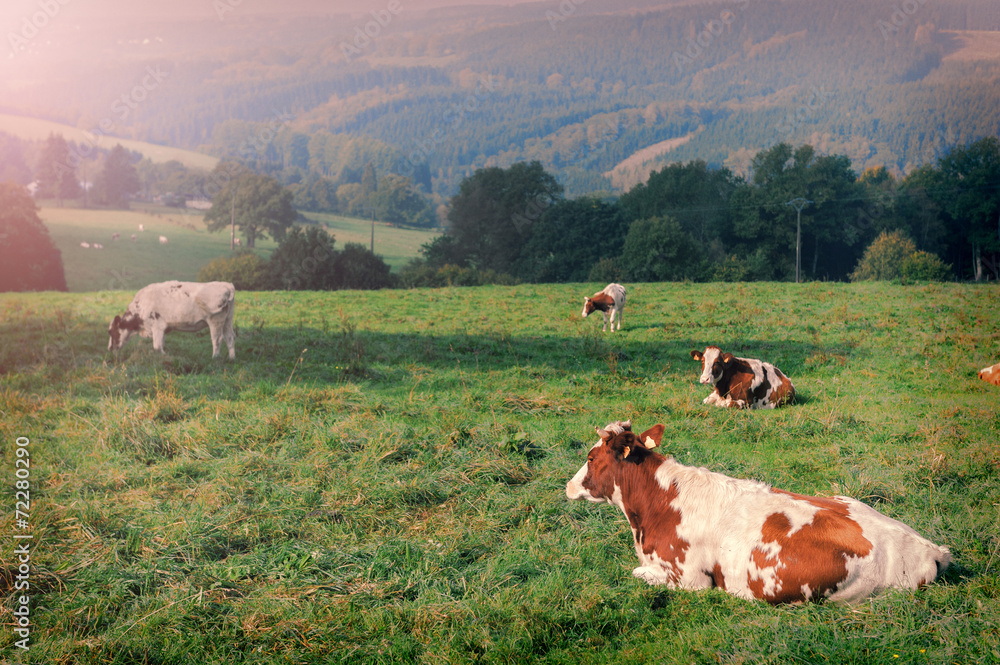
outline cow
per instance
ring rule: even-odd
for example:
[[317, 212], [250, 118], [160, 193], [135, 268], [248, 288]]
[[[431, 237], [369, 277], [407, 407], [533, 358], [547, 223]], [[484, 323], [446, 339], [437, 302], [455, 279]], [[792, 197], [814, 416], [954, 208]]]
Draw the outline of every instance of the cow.
[[714, 386], [713, 392], [703, 400], [703, 404], [713, 404], [720, 407], [747, 408], [773, 408], [792, 402], [795, 397], [794, 386], [785, 374], [772, 364], [757, 359], [739, 358], [724, 352], [717, 346], [709, 346], [702, 352], [691, 350], [691, 357], [702, 364], [702, 372], [699, 380], [701, 384]]
[[133, 334], [137, 333], [143, 337], [152, 337], [154, 350], [164, 353], [164, 335], [171, 331], [194, 332], [206, 327], [210, 329], [214, 358], [218, 357], [221, 341], [225, 340], [231, 360], [235, 358], [235, 335], [233, 327], [235, 292], [233, 284], [226, 282], [193, 283], [173, 280], [149, 285], [139, 290], [123, 315], [115, 316], [109, 327], [109, 350], [119, 351]]
[[87, 242], [81, 242], [80, 245], [83, 248], [89, 248], [92, 246]]
[[241, 239], [239, 238], [235, 238], [234, 241], [235, 246], [241, 246]]
[[162, 236], [159, 236], [159, 243], [162, 244], [168, 244], [168, 238], [165, 236], [160, 235]]
[[616, 283], [611, 283], [591, 297], [585, 297], [582, 317], [586, 318], [591, 313], [599, 309], [603, 316], [603, 331], [607, 330], [608, 321], [610, 317], [612, 333], [615, 329], [615, 318], [617, 314], [618, 330], [621, 329], [623, 309], [626, 303], [626, 288]]
[[102, 244], [98, 243], [93, 243], [92, 246], [92, 248], [97, 249], [102, 249], [104, 248]]
[[665, 427], [659, 424], [636, 436], [629, 421], [618, 421], [596, 430], [600, 440], [589, 450], [587, 462], [565, 486], [568, 499], [616, 504], [630, 523], [639, 564], [631, 573], [650, 584], [690, 590], [716, 587], [740, 598], [762, 600], [772, 604], [830, 600], [854, 603], [891, 587], [916, 589], [933, 582], [952, 560], [949, 549], [926, 540], [913, 529], [848, 496], [814, 497], [783, 491], [757, 481], [733, 478], [707, 469], [685, 466], [652, 450], [661, 443]]
[[139, 232], [144, 232], [144, 226], [143, 224], [139, 224], [138, 227]]
[[131, 234], [131, 239], [134, 243], [136, 240], [136, 236], [135, 234]]
[[993, 385], [1000, 386], [1000, 362], [991, 366], [984, 368], [978, 372], [978, 377], [982, 380]]
[[120, 239], [120, 234], [116, 232], [111, 235], [111, 239], [114, 241], [116, 241]]

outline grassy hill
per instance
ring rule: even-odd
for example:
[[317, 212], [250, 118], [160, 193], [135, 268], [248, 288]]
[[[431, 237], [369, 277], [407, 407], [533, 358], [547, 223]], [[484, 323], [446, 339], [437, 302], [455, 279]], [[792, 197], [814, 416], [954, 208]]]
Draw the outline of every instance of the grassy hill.
[[[170, 279], [195, 280], [199, 269], [213, 259], [230, 254], [230, 238], [227, 232], [210, 233], [205, 230], [202, 213], [189, 212], [183, 209], [155, 209], [130, 211], [43, 207], [40, 214], [62, 255], [69, 291], [122, 290], [133, 291], [152, 282]], [[396, 228], [376, 224], [375, 252], [395, 270], [417, 255], [421, 245], [435, 236], [430, 232]], [[371, 231], [370, 222], [336, 216], [309, 214], [310, 218], [326, 225], [341, 249], [346, 242], [357, 242], [369, 246]], [[259, 240], [257, 251], [266, 258], [277, 245], [273, 241]], [[82, 242], [103, 244], [104, 250], [86, 249], [80, 246]], [[168, 237], [168, 244], [162, 245], [158, 240], [160, 235]], [[118, 241], [110, 240], [113, 233], [121, 234]], [[138, 231], [140, 223], [145, 232]]]
[[[999, 359], [997, 285], [779, 284], [631, 284], [623, 332], [601, 335], [599, 321], [579, 317], [579, 299], [600, 284], [309, 293], [242, 293], [237, 301], [237, 361], [211, 361], [208, 333], [167, 335], [165, 358], [145, 339], [132, 340], [117, 360], [106, 352], [106, 323], [132, 296], [122, 292], [0, 294], [0, 463], [13, 477], [17, 436], [28, 439], [31, 543], [31, 662], [118, 663], [623, 663], [993, 663], [1000, 649], [997, 505], [1000, 501], [998, 389], [977, 380], [976, 370]], [[737, 599], [718, 589], [690, 592], [648, 586], [630, 576], [636, 560], [627, 522], [615, 507], [566, 501], [563, 486], [584, 461], [596, 427], [626, 417], [641, 428], [664, 423], [664, 451], [682, 462], [804, 493], [853, 495], [953, 550], [954, 562], [943, 578], [921, 591], [892, 591], [860, 604], [777, 607]], [[777, 363], [795, 382], [799, 403], [770, 413], [708, 408], [689, 350], [710, 344]], [[1, 653], [14, 653], [15, 562], [0, 561]], [[0, 516], [0, 532], [15, 534], [12, 488], [9, 509]]]
[[98, 146], [109, 150], [119, 143], [125, 148], [138, 153], [156, 163], [160, 163], [176, 160], [188, 167], [207, 171], [213, 169], [218, 162], [218, 158], [189, 150], [106, 135], [96, 135], [73, 126], [41, 119], [0, 113], [0, 131], [7, 133], [25, 140], [44, 140], [51, 134], [60, 134], [67, 140], [90, 146], [96, 140]]

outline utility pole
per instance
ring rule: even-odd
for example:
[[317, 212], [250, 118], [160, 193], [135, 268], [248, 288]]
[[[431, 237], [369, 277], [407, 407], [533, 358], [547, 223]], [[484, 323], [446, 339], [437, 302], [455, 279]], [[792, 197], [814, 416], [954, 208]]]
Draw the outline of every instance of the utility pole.
[[784, 204], [797, 208], [797, 225], [796, 248], [796, 283], [800, 283], [801, 253], [801, 211], [804, 206], [814, 202], [800, 197], [798, 197]]
[[231, 212], [231, 251], [235, 251], [235, 205], [236, 195], [238, 191], [238, 186], [234, 191], [232, 199]]

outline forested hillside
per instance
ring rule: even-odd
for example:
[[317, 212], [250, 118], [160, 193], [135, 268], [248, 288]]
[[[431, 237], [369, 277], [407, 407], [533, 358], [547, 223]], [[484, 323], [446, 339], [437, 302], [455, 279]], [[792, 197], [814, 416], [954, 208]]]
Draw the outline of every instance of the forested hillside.
[[[259, 16], [232, 5], [218, 16], [137, 25], [82, 17], [72, 26], [53, 19], [44, 36], [0, 64], [0, 105], [4, 111], [53, 119], [99, 132], [202, 150], [220, 157], [236, 158], [289, 184], [329, 181], [330, 189], [359, 183], [362, 169], [371, 162], [379, 176], [395, 171], [447, 198], [475, 168], [536, 159], [560, 180], [569, 196], [628, 188], [669, 162], [699, 159], [743, 173], [756, 152], [780, 142], [812, 144], [822, 152], [848, 155], [857, 171], [882, 164], [897, 175], [938, 159], [954, 146], [1000, 133], [1000, 48], [995, 40], [1000, 24], [994, 0], [957, 0], [901, 3], [843, 0], [833, 3], [769, 0], [623, 5], [604, 0], [565, 0], [515, 5], [416, 10], [396, 1], [363, 14]], [[680, 137], [650, 159], [612, 170], [637, 151]]]

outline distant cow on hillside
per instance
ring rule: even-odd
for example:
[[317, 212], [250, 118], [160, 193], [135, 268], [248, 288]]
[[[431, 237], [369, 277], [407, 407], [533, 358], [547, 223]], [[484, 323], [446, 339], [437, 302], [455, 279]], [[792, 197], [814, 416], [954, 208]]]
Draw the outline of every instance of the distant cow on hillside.
[[687, 467], [650, 449], [660, 444], [665, 427], [660, 424], [636, 436], [627, 421], [613, 423], [597, 431], [600, 440], [590, 449], [587, 461], [566, 486], [567, 498], [617, 505], [629, 520], [640, 565], [631, 574], [653, 585], [664, 584], [671, 588], [702, 589], [716, 587], [743, 599], [760, 599], [773, 604], [823, 600], [856, 602], [889, 587], [915, 589], [932, 582], [948, 565], [952, 556], [947, 548], [932, 543], [907, 526], [848, 496], [816, 497], [789, 493], [756, 481], [733, 478], [701, 468]]
[[608, 321], [610, 317], [612, 333], [615, 329], [615, 316], [618, 320], [617, 330], [621, 329], [623, 309], [626, 303], [626, 288], [616, 283], [611, 283], [602, 290], [596, 293], [591, 297], [585, 297], [584, 307], [581, 316], [585, 318], [591, 313], [597, 310], [601, 311], [603, 316], [603, 331], [607, 330]]
[[713, 392], [702, 401], [706, 404], [714, 404], [721, 407], [748, 408], [773, 408], [793, 401], [795, 396], [794, 385], [776, 366], [761, 360], [735, 357], [730, 353], [723, 353], [718, 346], [709, 346], [702, 352], [693, 349], [690, 353], [693, 359], [702, 363], [703, 370], [699, 380], [701, 384], [714, 386]]
[[229, 359], [235, 359], [235, 333], [233, 327], [235, 300], [235, 289], [232, 283], [223, 282], [195, 283], [189, 282], [170, 281], [148, 285], [139, 291], [123, 315], [115, 317], [109, 327], [109, 350], [119, 351], [135, 332], [144, 337], [152, 337], [154, 350], [164, 353], [164, 336], [169, 331], [196, 332], [206, 327], [210, 329], [214, 358], [218, 356], [221, 341], [225, 341], [229, 351]]
[[92, 246], [87, 242], [81, 242], [80, 245], [83, 248], [89, 248]]
[[978, 377], [985, 382], [995, 385], [1000, 386], [1000, 363], [998, 363], [983, 369], [978, 372]]
[[168, 244], [168, 238], [165, 236], [160, 235], [162, 236], [159, 236], [159, 243], [162, 244]]

